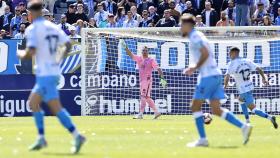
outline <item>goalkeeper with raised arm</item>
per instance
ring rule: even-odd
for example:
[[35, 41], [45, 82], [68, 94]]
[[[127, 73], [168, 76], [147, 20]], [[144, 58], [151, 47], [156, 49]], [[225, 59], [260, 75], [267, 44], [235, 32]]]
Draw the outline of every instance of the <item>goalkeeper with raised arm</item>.
[[242, 102], [241, 107], [246, 119], [246, 122], [249, 123], [249, 117], [248, 108], [250, 109], [252, 113], [254, 113], [258, 116], [265, 118], [271, 121], [275, 129], [279, 128], [276, 122], [276, 117], [268, 114], [264, 111], [256, 107], [253, 96], [252, 91], [254, 88], [252, 81], [250, 81], [250, 76], [251, 72], [256, 70], [261, 76], [262, 77], [262, 81], [264, 85], [268, 85], [268, 82], [265, 77], [263, 70], [259, 67], [253, 62], [247, 59], [243, 58], [242, 59], [239, 55], [240, 49], [236, 47], [232, 47], [229, 52], [229, 53], [231, 60], [229, 63], [224, 82], [224, 88], [227, 88], [229, 80], [231, 76], [235, 79], [236, 85], [240, 95], [239, 100]]
[[154, 102], [151, 98], [152, 80], [153, 82], [152, 76], [152, 72], [155, 68], [157, 70], [160, 76], [160, 83], [164, 88], [167, 86], [167, 82], [164, 78], [162, 70], [159, 67], [155, 59], [149, 57], [148, 47], [145, 46], [142, 50], [142, 56], [138, 56], [133, 54], [128, 48], [124, 40], [119, 41], [125, 49], [127, 54], [136, 62], [139, 68], [140, 88], [140, 95], [141, 99], [140, 106], [140, 112], [133, 118], [136, 119], [143, 119], [143, 114], [145, 109], [146, 103], [152, 108], [155, 114], [154, 115], [154, 119], [156, 119], [161, 116], [161, 114], [156, 107]]

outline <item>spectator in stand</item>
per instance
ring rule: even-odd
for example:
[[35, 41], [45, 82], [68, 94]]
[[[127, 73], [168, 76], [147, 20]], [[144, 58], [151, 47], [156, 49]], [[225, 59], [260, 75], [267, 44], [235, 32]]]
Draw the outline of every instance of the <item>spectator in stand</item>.
[[74, 2], [74, 4], [76, 8], [77, 11], [78, 9], [78, 7], [81, 3], [83, 7], [83, 11], [88, 17], [89, 10], [88, 9], [88, 5], [86, 3], [85, 4], [83, 0], [77, 0], [75, 4]]
[[21, 24], [20, 25], [20, 29], [19, 33], [16, 34], [14, 38], [15, 39], [24, 39], [25, 36], [24, 35], [26, 27], [27, 26], [23, 23]]
[[51, 13], [47, 13], [43, 15], [45, 19], [51, 22], [55, 22], [54, 21], [53, 17]]
[[28, 16], [27, 13], [22, 13], [21, 25], [22, 24], [24, 24], [26, 28], [31, 24], [28, 20]]
[[249, 11], [249, 1], [251, 0], [237, 0], [235, 1], [236, 5], [236, 13], [235, 26], [244, 26], [248, 25], [249, 21], [248, 13]]
[[170, 9], [169, 4], [169, 0], [163, 0], [159, 5], [157, 12], [161, 18], [162, 16], [163, 18], [164, 11]]
[[108, 17], [108, 22], [106, 26], [108, 28], [116, 28], [117, 26], [115, 21], [114, 16], [113, 14], [109, 14]]
[[81, 36], [76, 34], [76, 28], [73, 26], [72, 25], [69, 29], [70, 33], [69, 37], [74, 39], [77, 38], [81, 38]]
[[280, 6], [278, 9], [278, 15], [275, 19], [275, 24], [276, 26], [280, 26]]
[[7, 6], [5, 7], [5, 11], [4, 15], [0, 16], [0, 30], [5, 29], [3, 30], [9, 31], [10, 27], [11, 19], [13, 18], [13, 14], [11, 13], [10, 8], [11, 7]]
[[119, 7], [124, 7], [125, 11], [126, 14], [129, 10], [130, 11], [131, 6], [137, 6], [136, 1], [134, 0], [121, 0], [118, 4]]
[[206, 27], [206, 26], [202, 21], [202, 16], [201, 15], [197, 15], [196, 18], [196, 22], [195, 26], [198, 27]]
[[205, 8], [205, 2], [209, 0], [191, 0], [192, 2], [193, 8], [196, 9], [198, 14], [200, 14]]
[[258, 3], [263, 3], [264, 5], [264, 10], [268, 11], [270, 6], [270, 1], [268, 0], [253, 0], [254, 2], [254, 7], [257, 8], [258, 8]]
[[71, 24], [71, 25], [75, 23], [76, 21], [76, 19], [75, 14], [76, 16], [75, 11], [75, 5], [74, 4], [70, 4], [66, 13], [65, 14], [67, 19], [67, 23]]
[[138, 27], [138, 22], [137, 21], [133, 19], [133, 16], [131, 11], [128, 11], [127, 14], [127, 20], [124, 22], [123, 27], [128, 28]]
[[195, 16], [197, 15], [197, 13], [196, 8], [195, 10], [192, 6], [192, 2], [191, 1], [187, 1], [186, 3], [187, 5], [187, 9], [182, 12], [182, 14], [187, 13], [191, 14]]
[[117, 9], [118, 9], [117, 3], [112, 0], [106, 0], [104, 4], [105, 5], [105, 9], [103, 10], [105, 10], [109, 13], [115, 15], [117, 13]]
[[125, 19], [126, 21], [125, 9], [123, 7], [119, 7], [117, 11], [117, 15], [115, 17], [115, 22], [116, 20], [117, 27], [123, 27], [124, 23]]
[[0, 33], [1, 35], [1, 39], [10, 39], [11, 37], [10, 35], [9, 37], [6, 31], [2, 29]]
[[263, 17], [263, 21], [261, 21], [257, 24], [260, 26], [272, 26], [272, 21], [269, 16], [268, 17], [267, 15]]
[[216, 11], [211, 7], [211, 3], [207, 1], [206, 3], [205, 1], [205, 8], [203, 12], [201, 13], [203, 21], [204, 24], [209, 27], [210, 26], [216, 26], [217, 20], [218, 22], [217, 18], [218, 16]]
[[151, 19], [149, 19], [148, 15], [149, 15], [147, 10], [143, 10], [142, 15], [142, 19], [140, 23], [139, 22], [139, 27], [148, 27], [149, 25], [150, 24], [154, 21]]
[[65, 33], [65, 34], [70, 35], [70, 30], [69, 30], [71, 26], [68, 22], [67, 24], [67, 18], [65, 14], [63, 14], [61, 15], [60, 24], [59, 22], [58, 27], [62, 29]]
[[148, 12], [149, 10], [149, 19], [151, 19], [153, 24], [155, 24], [160, 20], [160, 16], [156, 13], [156, 10], [154, 6], [150, 6]]
[[171, 1], [169, 4], [170, 10], [170, 15], [175, 19], [176, 23], [179, 23], [179, 19], [181, 14], [179, 14], [181, 13], [176, 10], [175, 9], [176, 4], [175, 1]]
[[228, 17], [225, 11], [223, 11], [219, 14], [222, 14], [220, 16], [220, 20], [217, 22], [216, 26], [234, 26], [234, 22], [228, 18]]
[[141, 22], [142, 18], [137, 12], [137, 10], [136, 6], [132, 6], [130, 10], [132, 13], [133, 19], [137, 21], [139, 24]]
[[158, 24], [157, 22], [156, 27], [174, 27], [176, 26], [176, 22], [174, 18], [172, 17], [171, 16], [170, 10], [168, 9], [169, 10], [165, 10], [164, 13], [164, 17], [158, 21]]
[[274, 17], [273, 20], [279, 16], [278, 11], [279, 13], [280, 1], [280, 0], [273, 0], [272, 3], [272, 8], [271, 6], [273, 17]]
[[7, 5], [5, 1], [4, 0], [0, 0], [0, 16], [4, 15], [5, 13], [5, 9]]
[[84, 21], [87, 21], [88, 23], [88, 17], [84, 11], [84, 7], [83, 4], [77, 4], [77, 11], [75, 15], [76, 20], [77, 19], [80, 19]]
[[178, 4], [176, 5], [175, 10], [178, 10], [176, 11], [180, 12], [181, 15], [183, 11], [187, 9], [187, 7], [186, 0], [180, 0]]
[[261, 22], [263, 21], [263, 17], [267, 14], [267, 12], [264, 8], [264, 5], [261, 1], [259, 4], [258, 2], [258, 7], [253, 15], [252, 20], [253, 25], [258, 25], [260, 21]]
[[230, 20], [235, 21], [236, 15], [236, 9], [234, 5], [234, 1], [233, 0], [229, 0], [228, 3], [228, 7], [224, 10]]
[[97, 12], [96, 14], [95, 12], [94, 18], [96, 22], [97, 26], [97, 27], [102, 28], [106, 27], [107, 23], [108, 14], [110, 14], [106, 11], [104, 11], [103, 5], [99, 3], [98, 5]]
[[151, 6], [154, 6], [154, 3], [147, 0], [142, 0], [142, 2], [140, 2], [140, 3], [137, 7], [137, 13], [140, 14], [144, 11], [142, 10], [149, 10], [147, 9]]
[[47, 7], [45, 8], [49, 10], [52, 15], [54, 10], [54, 5], [56, 0], [44, 0], [44, 6]]
[[22, 13], [28, 13], [26, 8], [26, 4], [24, 2], [20, 2], [19, 5], [18, 5], [22, 15]]
[[10, 30], [9, 33], [10, 31], [10, 36], [12, 37], [16, 35], [19, 31], [19, 27], [21, 22], [21, 11], [18, 6], [17, 8], [16, 6], [15, 11], [15, 15], [11, 20], [10, 26]]
[[96, 21], [95, 22], [94, 18], [90, 18], [89, 21], [88, 25], [86, 26], [89, 28], [97, 28]]

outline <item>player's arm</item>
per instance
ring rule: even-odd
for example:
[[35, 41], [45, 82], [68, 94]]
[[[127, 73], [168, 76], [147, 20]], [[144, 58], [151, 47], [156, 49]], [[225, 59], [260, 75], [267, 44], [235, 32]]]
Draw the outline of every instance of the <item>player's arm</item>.
[[165, 88], [167, 86], [167, 82], [166, 79], [165, 79], [162, 71], [161, 68], [158, 68], [157, 70], [160, 76], [160, 84]]
[[264, 71], [259, 67], [256, 68], [256, 69], [261, 76], [262, 77], [262, 81], [264, 85], [268, 85], [269, 84], [265, 77]]
[[31, 47], [29, 48], [24, 49], [26, 50], [18, 50], [17, 52], [17, 56], [21, 59], [32, 59], [32, 56], [35, 55], [36, 49], [37, 48]]
[[226, 89], [227, 88], [230, 77], [229, 73], [228, 75], [227, 73], [224, 79], [224, 89]]
[[185, 71], [184, 73], [188, 75], [191, 75], [198, 69], [203, 65], [208, 58], [209, 57], [209, 53], [208, 49], [204, 46], [203, 45], [200, 49], [200, 53], [201, 53], [199, 60], [195, 66], [194, 67], [190, 67], [186, 70]]
[[133, 53], [128, 49], [127, 45], [124, 40], [120, 40], [122, 47], [124, 47], [126, 51], [127, 55], [129, 55], [132, 59], [133, 57]]

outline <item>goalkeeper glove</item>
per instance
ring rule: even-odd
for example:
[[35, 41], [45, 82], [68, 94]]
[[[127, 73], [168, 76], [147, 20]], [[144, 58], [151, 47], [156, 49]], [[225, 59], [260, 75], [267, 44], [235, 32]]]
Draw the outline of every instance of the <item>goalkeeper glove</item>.
[[123, 39], [121, 39], [120, 42], [122, 46], [122, 47], [127, 48], [127, 45]]
[[167, 82], [164, 78], [163, 75], [160, 80], [160, 85], [164, 88], [166, 88], [167, 84]]

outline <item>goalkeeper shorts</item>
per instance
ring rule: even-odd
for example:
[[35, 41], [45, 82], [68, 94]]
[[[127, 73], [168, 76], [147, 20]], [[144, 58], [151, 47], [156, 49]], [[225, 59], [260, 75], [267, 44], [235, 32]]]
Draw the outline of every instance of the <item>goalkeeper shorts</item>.
[[151, 93], [152, 85], [152, 79], [148, 79], [150, 80], [142, 80], [140, 83], [140, 92], [141, 96], [148, 97], [150, 97]]
[[32, 88], [32, 93], [35, 93], [41, 96], [43, 101], [46, 103], [50, 101], [55, 99], [59, 99], [59, 93], [57, 87], [59, 81], [59, 77], [57, 76], [44, 76], [40, 77], [36, 77], [36, 83], [33, 89]]
[[201, 78], [196, 87], [195, 92], [193, 98], [193, 99], [200, 100], [217, 100], [215, 99], [221, 100], [226, 99], [226, 96], [224, 90], [222, 86], [222, 76], [218, 75], [216, 76], [212, 76]]

